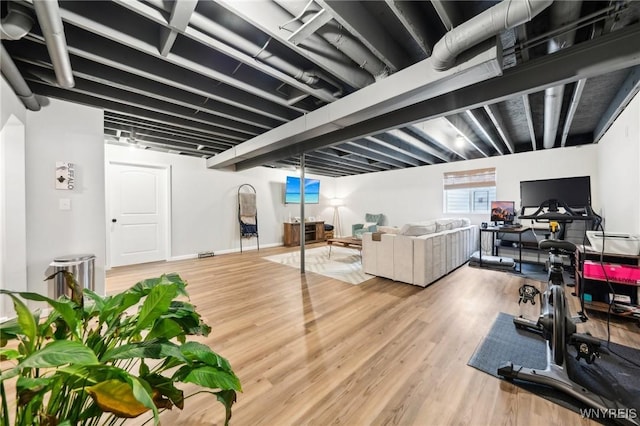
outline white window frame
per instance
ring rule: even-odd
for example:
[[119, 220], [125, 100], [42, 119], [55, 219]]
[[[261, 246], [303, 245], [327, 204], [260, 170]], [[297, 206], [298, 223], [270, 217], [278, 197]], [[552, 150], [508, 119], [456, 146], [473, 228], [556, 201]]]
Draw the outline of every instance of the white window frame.
[[[450, 172], [445, 172], [443, 178], [443, 210], [445, 214], [485, 214], [490, 212], [491, 201], [496, 201], [496, 168], [485, 168], [479, 169]], [[482, 201], [484, 208], [477, 206], [477, 199], [482, 191], [487, 199]], [[454, 208], [456, 203], [459, 208]]]

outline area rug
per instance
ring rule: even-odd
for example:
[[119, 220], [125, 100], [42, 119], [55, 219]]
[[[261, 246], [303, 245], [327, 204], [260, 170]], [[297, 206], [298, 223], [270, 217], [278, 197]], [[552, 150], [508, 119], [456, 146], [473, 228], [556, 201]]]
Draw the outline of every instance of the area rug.
[[[364, 282], [374, 277], [362, 271], [361, 256], [357, 249], [332, 246], [330, 256], [329, 253], [330, 246], [305, 249], [305, 271], [311, 272], [336, 279], [344, 282], [356, 285]], [[288, 253], [264, 257], [264, 259], [294, 268], [300, 268], [300, 251], [296, 250]]]
[[[640, 360], [640, 350], [612, 343], [606, 349], [606, 342], [603, 342], [602, 357], [590, 366], [583, 361], [579, 362], [575, 360], [575, 353], [571, 347], [571, 355], [568, 359], [568, 367], [573, 380], [599, 394], [625, 403], [629, 407], [639, 410], [640, 401], [640, 387], [636, 382], [640, 369], [625, 360]], [[499, 313], [490, 331], [469, 360], [468, 365], [498, 378], [497, 370], [501, 365], [509, 361], [516, 365], [539, 369], [546, 368], [546, 341], [536, 334], [517, 329], [513, 323], [513, 316], [503, 313]], [[569, 396], [552, 388], [515, 379], [513, 382], [518, 386], [578, 413], [587, 406]]]

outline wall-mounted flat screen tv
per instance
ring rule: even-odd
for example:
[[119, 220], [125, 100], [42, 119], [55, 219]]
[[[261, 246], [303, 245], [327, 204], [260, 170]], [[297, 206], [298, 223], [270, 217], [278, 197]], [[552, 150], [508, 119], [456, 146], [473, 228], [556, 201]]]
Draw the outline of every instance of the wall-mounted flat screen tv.
[[580, 208], [591, 205], [590, 178], [589, 176], [576, 177], [540, 180], [528, 181], [520, 181], [521, 203], [521, 207], [537, 207], [547, 200], [554, 199], [562, 201], [570, 207]]
[[490, 220], [493, 222], [503, 222], [507, 224], [513, 223], [513, 220], [515, 216], [515, 201], [491, 201], [491, 215]]
[[[300, 177], [291, 176], [287, 176], [285, 188], [285, 204], [298, 204], [301, 202], [300, 183]], [[305, 178], [305, 188], [304, 192], [305, 200], [305, 204], [318, 204], [320, 196], [320, 181], [316, 179]]]

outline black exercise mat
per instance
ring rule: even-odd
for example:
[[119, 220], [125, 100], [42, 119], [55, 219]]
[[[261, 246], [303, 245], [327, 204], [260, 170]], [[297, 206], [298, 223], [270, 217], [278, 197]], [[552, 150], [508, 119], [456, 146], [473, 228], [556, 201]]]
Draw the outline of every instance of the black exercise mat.
[[[546, 341], [539, 335], [515, 328], [512, 315], [499, 313], [490, 331], [469, 360], [468, 365], [496, 377], [498, 367], [510, 361], [517, 365], [531, 368], [542, 369], [546, 368]], [[583, 360], [578, 363], [572, 355], [568, 361], [570, 376], [578, 383], [610, 399], [615, 399], [625, 403], [630, 408], [635, 408], [640, 413], [640, 368], [636, 367], [613, 354], [604, 355], [590, 366]], [[547, 386], [527, 382], [515, 379], [514, 384], [553, 402], [579, 413], [581, 409], [589, 408], [584, 404], [565, 394]], [[640, 362], [640, 350], [630, 348], [612, 343], [611, 348], [617, 354], [636, 362]]]

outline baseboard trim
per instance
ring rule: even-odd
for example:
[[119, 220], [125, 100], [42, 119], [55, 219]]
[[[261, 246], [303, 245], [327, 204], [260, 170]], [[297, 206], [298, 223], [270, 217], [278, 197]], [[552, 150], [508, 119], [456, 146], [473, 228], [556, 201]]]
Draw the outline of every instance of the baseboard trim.
[[[240, 253], [240, 247], [236, 248], [227, 249], [219, 250], [212, 250], [215, 256], [209, 256], [202, 258], [204, 259], [220, 255], [225, 254]], [[193, 253], [195, 254], [191, 254], [176, 256], [172, 256], [168, 261], [177, 261], [182, 260], [195, 259], [199, 258], [197, 253]], [[272, 243], [268, 244], [260, 245], [261, 248], [269, 248], [283, 246], [283, 243]], [[257, 245], [253, 245], [249, 246], [243, 246], [243, 251], [253, 251], [257, 250]]]

